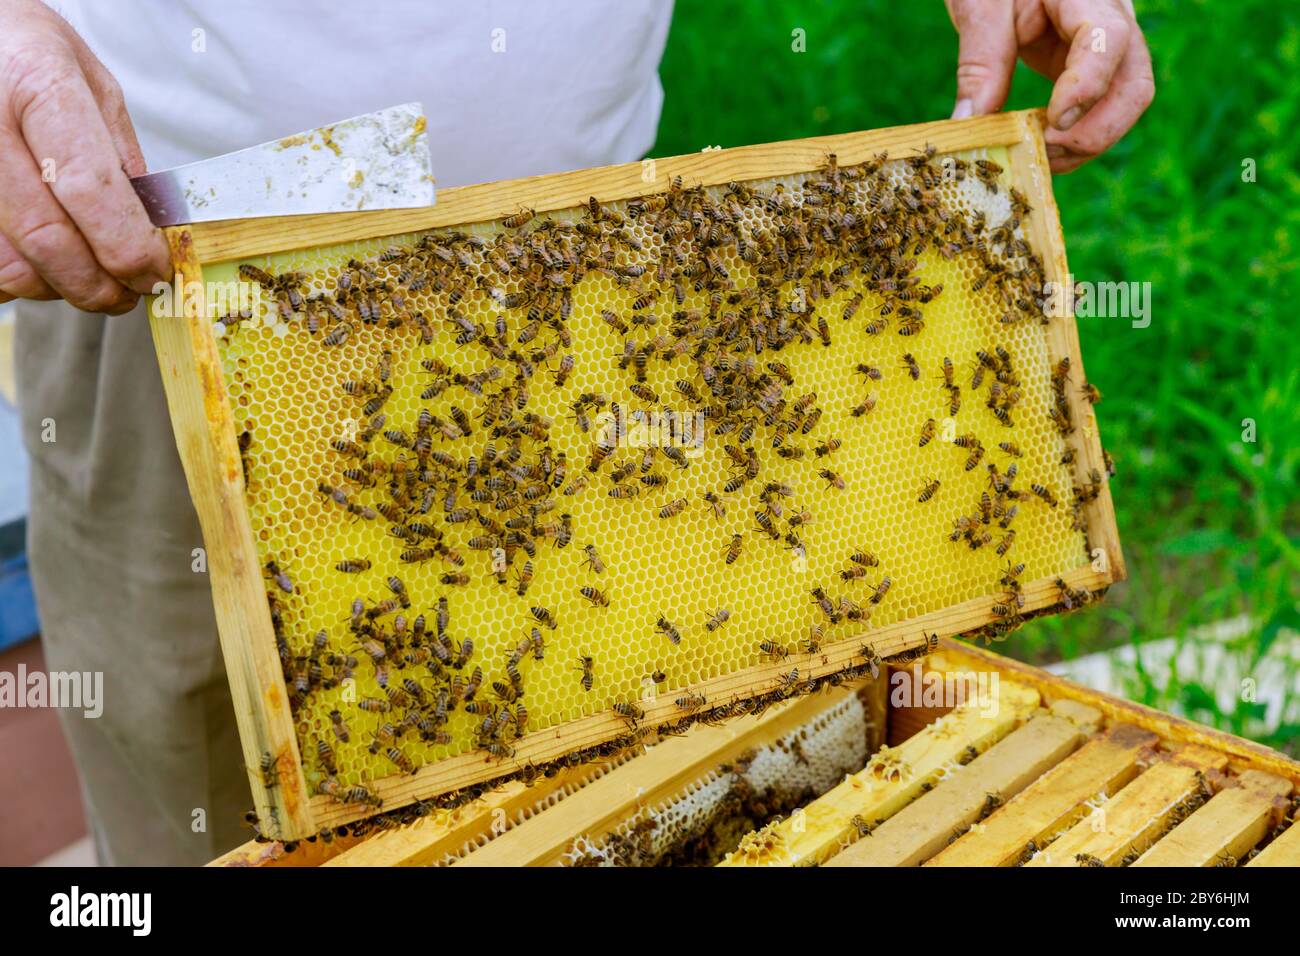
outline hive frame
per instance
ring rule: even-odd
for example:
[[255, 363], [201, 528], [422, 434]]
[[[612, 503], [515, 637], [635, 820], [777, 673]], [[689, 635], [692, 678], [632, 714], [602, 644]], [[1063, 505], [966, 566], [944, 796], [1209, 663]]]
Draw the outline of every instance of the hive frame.
[[[165, 229], [181, 288], [179, 317], [151, 315], [151, 326], [178, 447], [205, 540], [219, 632], [256, 810], [265, 835], [293, 840], [370, 815], [370, 810], [308, 793], [265, 595], [263, 576], [244, 495], [241, 459], [224, 376], [204, 297], [203, 264], [497, 219], [503, 210], [526, 206], [544, 212], [576, 207], [593, 194], [608, 202], [663, 192], [674, 177], [707, 186], [807, 172], [822, 168], [828, 153], [836, 153], [842, 167], [862, 163], [884, 149], [897, 158], [933, 146], [941, 153], [1006, 146], [1013, 176], [1034, 209], [1023, 225], [1027, 241], [1041, 255], [1048, 280], [1064, 284], [1070, 275], [1043, 141], [1044, 112], [1022, 111], [956, 121], [944, 121], [693, 154], [677, 157], [440, 191], [436, 207], [202, 223]], [[489, 763], [481, 753], [464, 753], [421, 767], [412, 775], [392, 775], [374, 782], [372, 789], [388, 809], [506, 775], [531, 762], [541, 764], [626, 734], [624, 721], [605, 711], [519, 738], [512, 764]], [[929, 632], [947, 637], [976, 630], [995, 621], [986, 596], [873, 630], [870, 639], [881, 658], [924, 647]], [[1099, 495], [1084, 506], [1094, 562], [1062, 575], [1071, 588], [1099, 592], [1126, 574], [1107, 480]], [[753, 666], [694, 686], [711, 699], [758, 695], [776, 689], [790, 664], [777, 661]], [[1081, 436], [1074, 475], [1081, 486], [1092, 468], [1106, 475], [1093, 410], [1071, 389], [1069, 397]], [[845, 638], [798, 662], [801, 676], [815, 680], [861, 662], [859, 641]], [[1078, 334], [1072, 315], [1051, 322], [1048, 343], [1054, 358], [1067, 356], [1083, 376]], [[1025, 614], [1049, 609], [1060, 602], [1054, 577], [1024, 584]], [[673, 700], [645, 700], [645, 727], [680, 718]], [[256, 769], [266, 753], [275, 758], [279, 776], [266, 780]]]

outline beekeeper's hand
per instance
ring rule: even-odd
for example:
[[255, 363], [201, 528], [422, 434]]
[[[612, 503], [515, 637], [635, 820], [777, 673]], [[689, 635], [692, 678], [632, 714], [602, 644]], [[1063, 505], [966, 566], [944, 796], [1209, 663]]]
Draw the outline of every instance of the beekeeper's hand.
[[66, 21], [38, 0], [0, 0], [0, 300], [61, 298], [86, 311], [120, 314], [132, 308], [140, 293], [151, 291], [154, 283], [170, 277], [167, 243], [152, 225], [127, 178], [145, 172], [145, 164], [117, 83]]
[[1130, 0], [945, 0], [959, 37], [955, 118], [992, 113], [1001, 108], [1007, 96], [1017, 57], [1055, 83], [1048, 109], [1047, 149], [1053, 172], [1069, 172], [1113, 145], [1130, 129], [1154, 98], [1154, 84], [1151, 59]]

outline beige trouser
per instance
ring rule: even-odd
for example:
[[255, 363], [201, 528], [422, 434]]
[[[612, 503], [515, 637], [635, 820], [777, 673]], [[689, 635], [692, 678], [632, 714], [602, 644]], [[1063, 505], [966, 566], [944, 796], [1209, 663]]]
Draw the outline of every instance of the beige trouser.
[[176, 451], [143, 307], [125, 317], [90, 316], [62, 303], [19, 303], [16, 357], [24, 439], [32, 460], [29, 552], [48, 670], [103, 672], [103, 712], [96, 720], [72, 709], [59, 711], [81, 778], [85, 806], [101, 863], [109, 865], [201, 864], [250, 837], [241, 820], [251, 798], [217, 639], [207, 575], [192, 571], [192, 551], [203, 545]]

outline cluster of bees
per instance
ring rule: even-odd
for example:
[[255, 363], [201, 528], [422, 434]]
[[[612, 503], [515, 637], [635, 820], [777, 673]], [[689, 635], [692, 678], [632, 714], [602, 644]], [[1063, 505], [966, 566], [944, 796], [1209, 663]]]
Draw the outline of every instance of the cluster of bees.
[[[272, 618], [293, 708], [368, 668], [382, 694], [355, 702], [367, 717], [369, 749], [406, 774], [417, 770], [402, 741], [451, 744], [450, 713], [474, 714], [474, 745], [494, 759], [509, 759], [527, 726], [525, 663], [544, 659], [544, 632], [561, 626], [556, 611], [527, 599], [535, 568], [547, 548], [567, 548], [580, 532], [564, 502], [586, 492], [622, 499], [664, 494], [651, 507], [666, 522], [697, 506], [721, 520], [738, 497], [749, 494], [754, 524], [747, 537], [803, 553], [802, 530], [813, 514], [791, 504], [796, 490], [765, 475], [765, 454], [803, 463], [833, 490], [845, 487], [833, 464], [840, 441], [817, 432], [824, 412], [814, 392], [800, 388], [781, 351], [831, 345], [831, 321], [821, 304], [843, 289], [855, 290], [836, 320], [860, 323], [867, 335], [916, 336], [926, 327], [923, 307], [944, 292], [916, 275], [918, 257], [929, 248], [945, 258], [974, 255], [981, 266], [972, 289], [991, 289], [1005, 308], [1000, 323], [1043, 322], [1043, 268], [1016, 231], [1030, 205], [1011, 188], [1011, 217], [998, 226], [939, 201], [940, 184], [972, 175], [994, 192], [1001, 169], [990, 161], [936, 160], [933, 147], [887, 169], [885, 153], [854, 167], [839, 167], [835, 157], [798, 187], [761, 190], [736, 182], [713, 192], [674, 180], [664, 193], [630, 201], [621, 212], [590, 199], [577, 219], [539, 218], [526, 209], [505, 216], [495, 237], [443, 231], [345, 266], [331, 290], [301, 272], [273, 275], [247, 264], [240, 276], [259, 285], [281, 319], [305, 330], [323, 348], [344, 348], [365, 326], [413, 336], [426, 346], [450, 336], [464, 362], [425, 358], [422, 407], [414, 421], [395, 421], [388, 406], [394, 391], [392, 354], [385, 350], [368, 376], [340, 384], [355, 404], [356, 432], [332, 439], [338, 472], [319, 481], [319, 496], [352, 519], [385, 523], [396, 558], [382, 600], [356, 599], [347, 613], [346, 652], [323, 630], [304, 649], [285, 629], [281, 602], [294, 585], [275, 560], [266, 565]], [[618, 364], [638, 401], [664, 408], [684, 399], [702, 411], [708, 435], [722, 443], [732, 474], [696, 504], [669, 491], [673, 476], [692, 464], [679, 445], [625, 448], [616, 429], [592, 429], [600, 412], [621, 423], [627, 412], [604, 394], [582, 393], [568, 403], [574, 425], [592, 440], [586, 460], [571, 462], [551, 438], [559, 423], [528, 408], [533, 382], [544, 376], [563, 389], [576, 369], [569, 326], [576, 284], [597, 273], [633, 293], [628, 312], [602, 311], [603, 323], [620, 342]], [[434, 621], [414, 613], [399, 568], [430, 562], [441, 567], [440, 583], [452, 591], [485, 574], [519, 598], [530, 630], [505, 661], [480, 661], [470, 637], [454, 638], [448, 597], [439, 597]], [[952, 541], [1008, 555], [1019, 504], [1029, 496], [1056, 508], [1055, 494], [1040, 485], [1017, 488], [1015, 460], [1004, 469], [986, 462], [990, 486], [971, 512], [955, 519]], [[828, 627], [866, 621], [894, 583], [865, 548], [849, 556], [840, 575], [843, 584], [867, 583], [866, 604], [810, 589], [825, 621], [813, 627], [800, 649], [816, 652]], [[987, 385], [986, 408], [1009, 429], [1023, 393], [1009, 352], [977, 352], [969, 392]], [[350, 716], [331, 713], [331, 740], [319, 736], [310, 751], [324, 776], [319, 791], [346, 803], [378, 804], [368, 790], [338, 782], [333, 746], [351, 741]], [[696, 692], [679, 698], [684, 721], [726, 719], [815, 686], [795, 667], [770, 696], [712, 706]], [[1022, 602], [1017, 567], [1008, 563], [1003, 621], [1009, 629]], [[953, 364], [945, 358], [941, 372], [947, 411], [956, 416], [963, 397]], [[596, 685], [599, 663], [585, 653], [573, 665], [574, 679], [588, 693]], [[988, 451], [972, 434], [954, 440], [973, 471]], [[577, 594], [598, 609], [618, 599], [604, 588], [585, 584]], [[1066, 361], [1053, 414], [1064, 434], [1073, 429], [1064, 397]], [[340, 575], [369, 570], [373, 557], [353, 554], [335, 564]], [[678, 645], [683, 626], [660, 616], [646, 625]], [[715, 608], [698, 624], [707, 634], [727, 625], [732, 612]], [[635, 737], [643, 711], [633, 702], [614, 703]], [[720, 559], [732, 565], [746, 546], [746, 534], [734, 533]], [[651, 386], [650, 369], [666, 369], [673, 388], [664, 395]], [[757, 649], [771, 660], [786, 659], [791, 648], [766, 640]], [[603, 557], [587, 543], [584, 564], [598, 575], [606, 571]], [[941, 483], [935, 478], [918, 490], [918, 503], [934, 501]], [[864, 664], [838, 679], [880, 666], [867, 644]], [[222, 319], [228, 330], [252, 316], [248, 309]], [[851, 414], [868, 416], [876, 403], [869, 393]], [[919, 381], [922, 369], [909, 353], [904, 373]], [[921, 428], [921, 447], [936, 437], [933, 418]], [[881, 369], [860, 364], [866, 383], [882, 378]], [[743, 283], [723, 262], [744, 262]], [[1009, 440], [997, 447], [1013, 460], [1020, 452]], [[431, 312], [414, 306], [415, 296], [437, 303]], [[1096, 488], [1076, 489], [1076, 509]], [[245, 432], [238, 445], [247, 457], [253, 437]], [[485, 304], [496, 318], [475, 322]]]

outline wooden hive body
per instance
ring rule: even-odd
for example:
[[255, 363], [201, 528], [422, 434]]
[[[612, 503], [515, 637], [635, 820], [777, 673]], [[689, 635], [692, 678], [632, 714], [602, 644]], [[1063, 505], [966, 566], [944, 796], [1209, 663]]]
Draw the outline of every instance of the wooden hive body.
[[[698, 727], [619, 761], [565, 772], [527, 787], [514, 782], [454, 811], [438, 811], [411, 825], [306, 843], [252, 842], [213, 862], [223, 866], [506, 865], [641, 865], [652, 848], [655, 863], [793, 866], [1215, 865], [1300, 866], [1300, 763], [1259, 745], [1095, 691], [970, 645], [945, 641], [938, 653], [884, 675], [774, 707], [766, 714], [717, 727]], [[837, 748], [853, 765], [792, 809], [772, 789], [759, 793], [773, 817], [757, 831], [745, 804], [757, 763], [814, 776], [821, 757]], [[918, 668], [930, 686], [969, 688], [969, 698], [928, 707], [911, 681]], [[650, 844], [660, 832], [671, 833], [677, 845]], [[836, 743], [846, 730], [854, 745]]]

